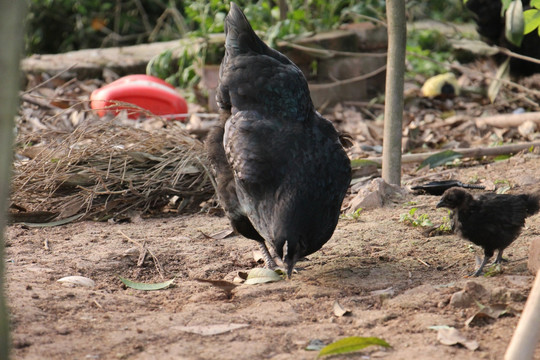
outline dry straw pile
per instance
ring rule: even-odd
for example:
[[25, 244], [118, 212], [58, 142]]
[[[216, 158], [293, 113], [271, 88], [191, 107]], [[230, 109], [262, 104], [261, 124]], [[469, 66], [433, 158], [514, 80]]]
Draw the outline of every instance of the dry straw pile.
[[198, 205], [212, 196], [214, 191], [205, 153], [202, 143], [188, 135], [179, 125], [169, 124], [164, 128], [145, 130], [110, 119], [101, 119], [91, 116], [71, 131], [61, 131], [49, 129], [19, 135], [17, 153], [28, 156], [15, 161], [12, 189], [11, 208], [28, 214], [46, 211], [50, 218], [63, 219], [78, 215], [82, 218], [103, 220], [113, 217], [122, 217], [133, 211], [144, 213], [159, 212], [176, 196], [178, 200], [175, 206], [180, 210]]

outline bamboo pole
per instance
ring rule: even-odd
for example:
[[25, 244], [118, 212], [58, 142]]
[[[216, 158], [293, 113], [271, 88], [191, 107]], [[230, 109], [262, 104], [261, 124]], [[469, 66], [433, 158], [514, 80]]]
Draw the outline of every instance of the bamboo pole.
[[401, 182], [401, 149], [402, 121], [404, 104], [403, 97], [404, 81], [405, 59], [406, 35], [405, 4], [405, 0], [389, 0], [386, 2], [388, 29], [388, 48], [385, 103], [383, 143], [383, 158], [382, 177], [387, 183], [394, 184], [399, 186]]
[[13, 119], [17, 109], [18, 91], [20, 83], [19, 72], [19, 63], [21, 55], [24, 32], [22, 28], [23, 20], [27, 7], [27, 1], [0, 0], [0, 43], [2, 47], [0, 54], [0, 66], [2, 70], [2, 86], [0, 86], [0, 359], [9, 359], [10, 348], [9, 327], [9, 319], [5, 293], [4, 254], [4, 231], [6, 219], [12, 161]]
[[519, 322], [508, 347], [503, 360], [526, 360], [533, 359], [535, 349], [540, 339], [540, 269], [537, 273], [536, 278], [526, 303]]

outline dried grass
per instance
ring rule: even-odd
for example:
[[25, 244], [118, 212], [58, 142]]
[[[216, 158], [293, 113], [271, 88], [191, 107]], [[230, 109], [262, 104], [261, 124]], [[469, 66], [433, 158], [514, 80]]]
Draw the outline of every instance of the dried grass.
[[213, 183], [204, 149], [201, 142], [192, 138], [178, 125], [170, 124], [163, 128], [148, 131], [108, 119], [101, 119], [91, 116], [71, 131], [48, 130], [19, 134], [18, 143], [22, 147], [18, 153], [28, 156], [32, 159], [15, 161], [12, 189], [12, 206], [32, 212], [49, 211], [64, 219], [79, 213], [84, 217], [102, 220], [126, 214], [131, 211], [145, 213], [161, 211], [173, 196], [178, 196], [180, 209], [199, 204], [212, 196], [214, 192]]

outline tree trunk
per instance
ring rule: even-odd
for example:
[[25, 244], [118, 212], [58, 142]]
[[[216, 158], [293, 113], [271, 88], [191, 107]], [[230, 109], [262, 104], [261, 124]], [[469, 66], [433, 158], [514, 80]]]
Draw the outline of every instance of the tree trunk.
[[388, 46], [385, 101], [383, 145], [383, 158], [382, 177], [387, 183], [400, 185], [401, 181], [401, 146], [402, 128], [404, 79], [406, 34], [405, 5], [404, 0], [388, 0], [386, 3], [388, 30]]
[[9, 194], [12, 163], [13, 121], [17, 109], [18, 91], [20, 85], [19, 70], [19, 64], [23, 41], [23, 19], [27, 9], [27, 1], [0, 0], [0, 43], [2, 47], [0, 54], [0, 67], [2, 71], [2, 86], [0, 86], [0, 359], [8, 359], [10, 350], [9, 321], [5, 293], [4, 254], [4, 231], [6, 222], [7, 202]]
[[280, 19], [282, 21], [286, 19], [287, 19], [288, 7], [287, 2], [284, 0], [279, 0], [279, 3]]

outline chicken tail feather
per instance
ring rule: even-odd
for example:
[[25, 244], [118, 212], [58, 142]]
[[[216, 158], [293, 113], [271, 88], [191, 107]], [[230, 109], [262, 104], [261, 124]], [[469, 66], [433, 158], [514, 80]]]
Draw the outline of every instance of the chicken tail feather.
[[264, 53], [267, 47], [265, 43], [261, 41], [259, 37], [255, 33], [243, 12], [241, 10], [234, 2], [231, 2], [231, 7], [225, 21], [226, 47], [230, 55], [234, 56], [252, 51], [260, 54]]

